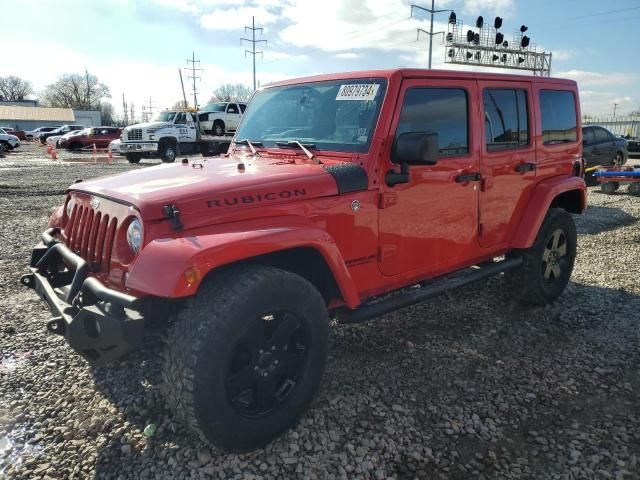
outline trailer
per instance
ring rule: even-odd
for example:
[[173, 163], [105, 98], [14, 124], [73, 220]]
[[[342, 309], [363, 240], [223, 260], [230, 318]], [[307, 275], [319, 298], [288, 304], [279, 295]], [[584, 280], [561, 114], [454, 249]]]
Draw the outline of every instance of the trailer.
[[640, 196], [640, 164], [633, 166], [604, 167], [597, 169], [593, 175], [600, 184], [602, 192], [609, 195], [613, 194], [619, 189], [622, 184], [628, 184], [628, 193], [636, 196]]

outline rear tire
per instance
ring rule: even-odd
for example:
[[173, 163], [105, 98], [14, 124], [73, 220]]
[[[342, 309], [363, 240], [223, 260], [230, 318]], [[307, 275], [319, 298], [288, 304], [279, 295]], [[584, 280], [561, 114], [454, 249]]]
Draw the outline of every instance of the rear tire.
[[127, 160], [129, 161], [129, 163], [135, 164], [139, 163], [141, 159], [141, 155], [139, 154], [133, 153], [129, 153], [125, 155]]
[[166, 348], [162, 387], [168, 404], [178, 419], [199, 433], [202, 438], [217, 447], [234, 452], [248, 451], [265, 445], [294, 425], [310, 403], [319, 385], [324, 368], [328, 341], [328, 316], [323, 297], [307, 280], [290, 272], [264, 266], [231, 269], [204, 282], [195, 297], [191, 298], [170, 331]]
[[10, 146], [8, 142], [6, 141], [0, 141], [0, 152], [7, 152], [10, 150]]
[[624, 156], [623, 156], [622, 152], [617, 152], [614, 156], [612, 160], [611, 165], [618, 167], [622, 165], [623, 163]]
[[508, 283], [516, 288], [516, 294], [521, 301], [537, 305], [545, 305], [554, 301], [561, 295], [569, 281], [574, 266], [577, 248], [577, 236], [575, 224], [569, 213], [562, 209], [552, 207], [547, 214], [533, 245], [528, 249], [509, 252], [507, 258], [521, 257], [523, 262], [521, 266], [505, 273]]

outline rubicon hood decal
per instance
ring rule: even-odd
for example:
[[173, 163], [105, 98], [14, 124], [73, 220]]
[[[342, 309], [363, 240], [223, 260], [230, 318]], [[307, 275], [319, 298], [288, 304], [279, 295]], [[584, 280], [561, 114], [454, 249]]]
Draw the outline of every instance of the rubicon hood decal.
[[254, 194], [249, 194], [241, 196], [229, 196], [222, 198], [210, 200], [206, 201], [209, 208], [217, 208], [242, 204], [249, 204], [260, 203], [264, 201], [271, 201], [281, 199], [290, 199], [296, 197], [306, 197], [306, 188], [295, 188], [285, 190]]

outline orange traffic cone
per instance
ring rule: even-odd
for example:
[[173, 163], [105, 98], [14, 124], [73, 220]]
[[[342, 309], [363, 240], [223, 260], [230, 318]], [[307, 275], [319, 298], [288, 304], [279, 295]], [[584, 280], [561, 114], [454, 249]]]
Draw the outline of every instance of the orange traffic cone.
[[107, 157], [110, 164], [111, 162], [113, 157], [111, 147], [109, 147], [107, 153]]
[[52, 159], [57, 160], [57, 153], [53, 148], [50, 152]]
[[52, 149], [53, 149], [52, 145], [47, 145], [47, 153], [49, 153], [50, 154]]

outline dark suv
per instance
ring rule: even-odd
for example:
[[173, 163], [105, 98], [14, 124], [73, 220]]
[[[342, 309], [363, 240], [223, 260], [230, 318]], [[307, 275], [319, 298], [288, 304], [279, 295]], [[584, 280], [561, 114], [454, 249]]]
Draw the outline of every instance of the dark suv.
[[583, 128], [583, 155], [585, 159], [587, 168], [602, 165], [622, 165], [628, 160], [627, 140], [616, 136], [606, 129], [598, 126], [588, 126]]

